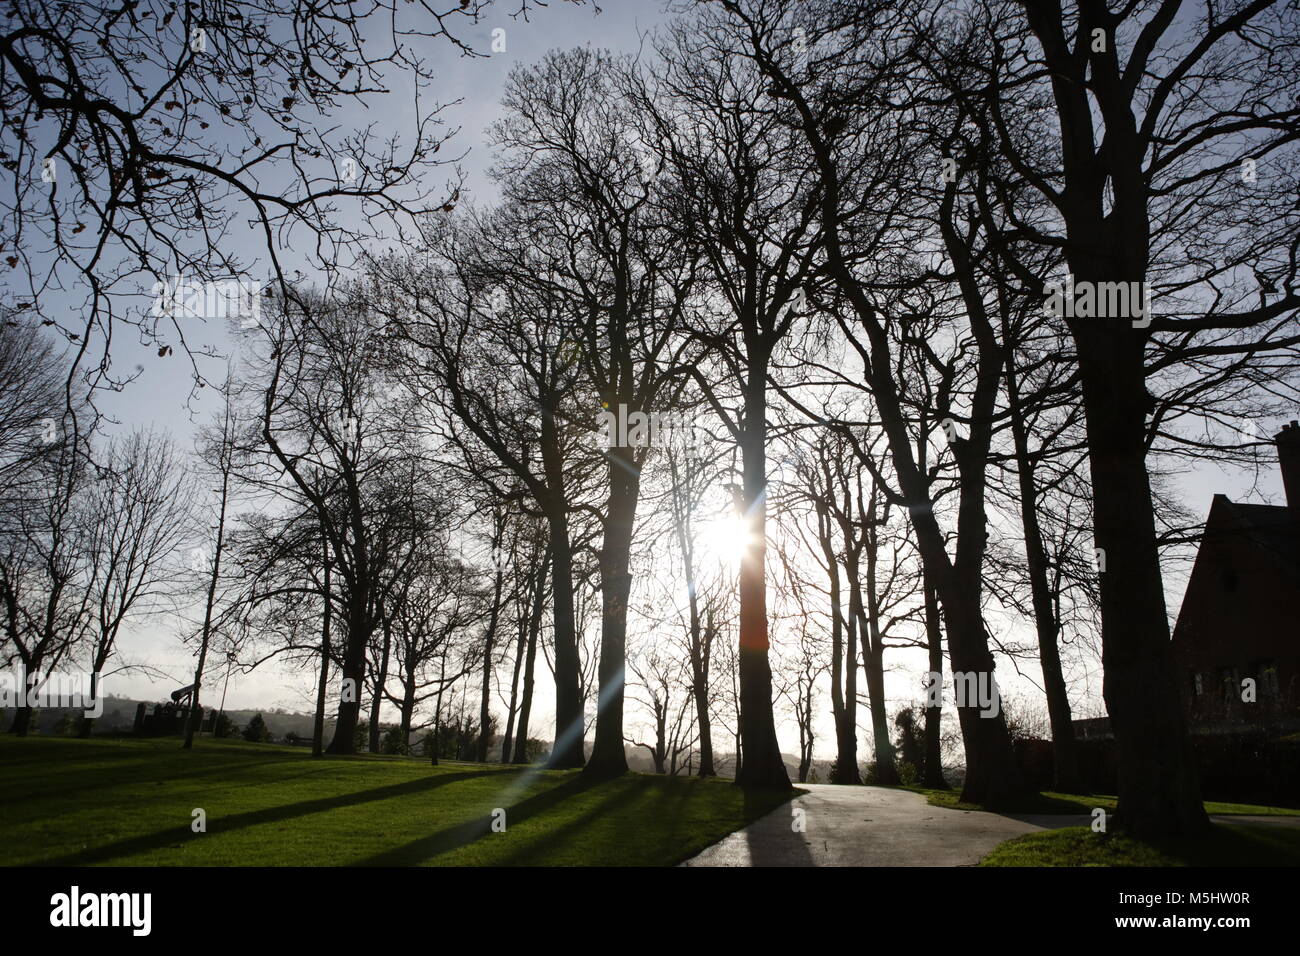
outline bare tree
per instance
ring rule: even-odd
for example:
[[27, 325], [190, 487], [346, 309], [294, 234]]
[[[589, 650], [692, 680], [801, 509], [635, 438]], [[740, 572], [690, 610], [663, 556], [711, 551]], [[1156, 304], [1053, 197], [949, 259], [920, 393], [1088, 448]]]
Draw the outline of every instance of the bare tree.
[[329, 300], [302, 294], [277, 302], [275, 316], [264, 328], [265, 350], [251, 376], [261, 446], [250, 448], [251, 460], [273, 491], [310, 509], [312, 531], [327, 540], [332, 571], [341, 579], [340, 607], [345, 636], [339, 709], [330, 753], [352, 753], [366, 678], [367, 649], [381, 619], [382, 603], [400, 568], [397, 544], [408, 539], [411, 509], [398, 507], [384, 491], [400, 486], [408, 488], [414, 429], [407, 412], [411, 399], [392, 387], [390, 344], [367, 290], [354, 287]]
[[[1029, 198], [988, 190], [985, 202], [1008, 234], [1062, 253], [1072, 281], [1061, 281], [1060, 311], [1077, 355], [1093, 491], [1095, 541], [1106, 567], [1100, 579], [1105, 698], [1119, 748], [1119, 819], [1133, 833], [1146, 836], [1195, 832], [1207, 826], [1172, 662], [1148, 454], [1154, 440], [1181, 442], [1166, 426], [1191, 399], [1204, 410], [1216, 388], [1282, 355], [1300, 343], [1293, 325], [1300, 298], [1295, 282], [1295, 160], [1299, 112], [1288, 77], [1296, 70], [1295, 10], [1287, 4], [1258, 0], [1193, 12], [1191, 3], [1131, 4], [1116, 12], [1096, 2], [988, 5], [962, 43], [986, 51], [969, 69], [987, 117], [986, 134], [1030, 187]], [[1088, 295], [1132, 291], [1130, 308], [1077, 308]], [[1162, 400], [1149, 386], [1183, 368], [1198, 379]], [[1049, 291], [1028, 264], [1015, 262], [1016, 275], [1047, 302]]]
[[517, 70], [506, 84], [506, 117], [496, 127], [496, 142], [509, 150], [500, 162], [508, 199], [530, 209], [533, 239], [546, 247], [556, 266], [549, 279], [555, 292], [569, 295], [581, 324], [576, 344], [586, 385], [620, 431], [631, 421], [628, 436], [605, 427], [606, 493], [601, 513], [600, 588], [603, 604], [595, 738], [586, 770], [616, 775], [627, 770], [623, 740], [623, 689], [627, 636], [627, 609], [633, 581], [629, 565], [643, 466], [661, 437], [653, 427], [636, 428], [637, 419], [672, 410], [672, 386], [678, 377], [674, 359], [688, 341], [680, 333], [682, 312], [693, 285], [693, 257], [668, 228], [656, 205], [657, 157], [640, 139], [646, 135], [632, 102], [618, 87], [629, 66], [593, 51], [580, 49], [548, 56], [536, 67]]
[[[117, 326], [132, 325], [165, 356], [176, 346], [190, 354], [196, 386], [205, 382], [197, 357], [211, 352], [211, 344], [195, 340], [190, 320], [219, 318], [178, 292], [181, 286], [234, 282], [242, 295], [256, 286], [231, 248], [259, 242], [281, 289], [285, 283], [285, 250], [317, 250], [316, 265], [335, 269], [387, 225], [401, 232], [414, 214], [451, 202], [428, 186], [445, 159], [437, 154], [449, 135], [440, 112], [420, 94], [436, 81], [426, 57], [428, 43], [435, 40], [464, 55], [479, 55], [456, 35], [481, 20], [492, 0], [408, 5], [392, 0], [206, 2], [176, 5], [160, 0], [58, 4], [19, 0], [8, 5], [0, 47], [0, 103], [7, 118], [0, 144], [0, 164], [7, 179], [0, 240], [10, 270], [22, 266], [29, 289], [16, 306], [57, 327], [75, 347], [68, 383], [82, 371], [93, 385], [120, 386], [124, 380], [109, 363], [107, 350]], [[413, 123], [406, 138], [381, 138], [372, 127], [341, 135], [332, 119], [350, 110], [389, 102], [403, 77], [412, 93]], [[56, 288], [84, 297], [84, 307], [69, 307]], [[536, 4], [523, 0], [510, 15], [526, 19]], [[84, 315], [81, 325], [68, 324], [66, 315]], [[132, 308], [147, 294], [151, 309]], [[239, 229], [251, 219], [251, 237]], [[356, 211], [345, 220], [340, 205]]]
[[[817, 45], [815, 67], [799, 51], [788, 5], [726, 1], [726, 43], [761, 69], [782, 119], [802, 137], [808, 171], [821, 183], [816, 193], [825, 249], [824, 275], [848, 309], [831, 308], [841, 331], [858, 357], [887, 440], [896, 489], [889, 492], [895, 503], [908, 508], [922, 559], [941, 598], [953, 668], [992, 685], [994, 663], [979, 602], [986, 545], [985, 477], [1001, 378], [1001, 349], [988, 313], [993, 291], [980, 283], [975, 267], [988, 240], [957, 204], [957, 182], [949, 182], [937, 193], [924, 187], [913, 123], [895, 122], [892, 109], [869, 114], [849, 106], [863, 101], [885, 104], [909, 101], [900, 63], [905, 63], [910, 34], [897, 29], [897, 8], [875, 3], [826, 10], [834, 15], [806, 26]], [[965, 323], [967, 342], [959, 342], [951, 366], [973, 350], [964, 414], [951, 407], [945, 415], [950, 451], [960, 477], [955, 554], [950, 555], [930, 496], [930, 480], [915, 458], [904, 385], [897, 379], [896, 346], [900, 338], [925, 349], [907, 327], [925, 314], [936, 315], [950, 326]], [[1014, 803], [1026, 788], [999, 708], [986, 709], [974, 700], [957, 701], [967, 752], [966, 798], [991, 805]], [[899, 248], [919, 242], [937, 244], [951, 266], [925, 265]], [[962, 119], [943, 115], [931, 124], [941, 129]], [[870, 455], [858, 455], [863, 467], [874, 468]], [[906, 220], [917, 235], [896, 226]]]
[[570, 298], [555, 293], [550, 281], [555, 269], [537, 253], [523, 209], [506, 209], [489, 224], [464, 223], [431, 240], [431, 248], [423, 260], [378, 263], [375, 269], [404, 294], [411, 308], [389, 318], [393, 333], [408, 345], [405, 372], [421, 401], [437, 413], [430, 427], [443, 439], [461, 450], [466, 468], [505, 498], [508, 485], [520, 484], [545, 517], [549, 528], [556, 685], [556, 741], [550, 763], [559, 769], [584, 765], [584, 721], [579, 637], [575, 624], [574, 540], [570, 529], [573, 505], [586, 479], [590, 432], [574, 424], [577, 371], [574, 318]]
[[[709, 306], [695, 310], [692, 334], [707, 350], [718, 371], [694, 368], [694, 381], [741, 450], [743, 463], [738, 508], [752, 535], [740, 572], [740, 718], [745, 754], [736, 782], [743, 785], [788, 786], [788, 776], [778, 745], [774, 721], [765, 576], [768, 410], [768, 378], [773, 355], [801, 316], [802, 292], [810, 277], [819, 240], [819, 181], [790, 160], [797, 153], [798, 139], [769, 109], [766, 80], [743, 60], [734, 58], [707, 12], [670, 30], [656, 47], [663, 64], [653, 92], [642, 92], [642, 106], [652, 118], [667, 168], [678, 184], [676, 214], [683, 241], [699, 245]], [[740, 408], [726, 407], [734, 397]]]
[[184, 749], [191, 749], [202, 713], [201, 702], [202, 683], [211, 641], [221, 579], [222, 560], [227, 544], [227, 524], [235, 462], [237, 426], [229, 396], [230, 380], [226, 383], [226, 399], [219, 428], [209, 432], [199, 457], [219, 479], [215, 502], [216, 520], [215, 535], [211, 551], [204, 547], [197, 552], [205, 559], [207, 576], [203, 619], [192, 688], [190, 717], [185, 730]]
[[[64, 442], [57, 451], [39, 464], [41, 481], [25, 507], [5, 514], [0, 530], [0, 600], [3, 604], [6, 665], [19, 661], [26, 681], [22, 691], [40, 691], [55, 668], [78, 651], [95, 630], [94, 606], [87, 568], [87, 486], [93, 479], [83, 456]], [[25, 698], [18, 707], [11, 730], [17, 736], [26, 736], [30, 729], [33, 709]]]
[[[103, 455], [103, 477], [89, 489], [86, 520], [86, 542], [90, 597], [95, 624], [88, 645], [91, 697], [97, 697], [101, 674], [114, 652], [121, 629], [134, 615], [162, 610], [161, 600], [174, 590], [179, 576], [178, 558], [191, 533], [192, 482], [180, 467], [171, 440], [158, 434], [136, 431], [110, 443]], [[83, 720], [81, 735], [90, 736], [93, 720]]]
[[718, 633], [719, 599], [702, 579], [696, 556], [697, 545], [697, 517], [712, 470], [702, 458], [670, 450], [666, 455], [669, 472], [669, 503], [673, 531], [680, 556], [687, 594], [686, 651], [691, 670], [691, 690], [696, 711], [695, 718], [699, 743], [698, 776], [716, 776], [711, 717], [712, 696], [711, 679], [715, 644]]
[[0, 492], [5, 510], [20, 508], [24, 494], [39, 473], [33, 466], [42, 459], [57, 451], [64, 441], [63, 416], [60, 406], [64, 401], [63, 376], [66, 371], [48, 338], [36, 322], [0, 307]]
[[647, 743], [628, 736], [628, 742], [649, 752], [657, 774], [675, 775], [685, 764], [682, 755], [690, 752], [695, 744], [693, 704], [683, 680], [686, 673], [683, 660], [674, 653], [675, 649], [650, 644], [629, 657], [628, 667], [635, 679], [632, 696], [650, 712], [654, 731], [654, 743]]

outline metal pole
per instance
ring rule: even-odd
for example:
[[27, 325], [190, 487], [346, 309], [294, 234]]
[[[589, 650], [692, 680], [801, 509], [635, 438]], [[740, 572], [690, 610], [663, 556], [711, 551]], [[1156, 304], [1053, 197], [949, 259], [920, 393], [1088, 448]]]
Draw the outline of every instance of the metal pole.
[[213, 725], [213, 736], [216, 737], [217, 733], [217, 729], [221, 717], [224, 713], [224, 706], [231, 668], [234, 661], [234, 654], [231, 652], [227, 652], [227, 673], [223, 687], [223, 691], [219, 714]]

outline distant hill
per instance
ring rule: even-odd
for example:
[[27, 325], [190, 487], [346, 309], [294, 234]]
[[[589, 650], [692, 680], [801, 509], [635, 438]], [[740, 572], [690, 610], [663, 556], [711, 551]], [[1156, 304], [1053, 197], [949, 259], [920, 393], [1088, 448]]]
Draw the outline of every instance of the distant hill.
[[[261, 713], [272, 734], [278, 739], [291, 732], [310, 739], [313, 732], [314, 716], [281, 710], [228, 709], [224, 712], [239, 727], [244, 727], [255, 714]], [[105, 695], [102, 716], [95, 721], [95, 733], [129, 733], [133, 731], [136, 711], [140, 700]], [[83, 710], [70, 708], [39, 708], [35, 714], [34, 732], [48, 734], [53, 732], [63, 717], [70, 714], [74, 719], [82, 716]], [[0, 708], [4, 718], [3, 726], [6, 730], [12, 723], [16, 708]], [[332, 734], [334, 721], [328, 717], [325, 722], [326, 739]], [[160, 701], [143, 701], [151, 707]], [[214, 709], [205, 705], [205, 715]]]

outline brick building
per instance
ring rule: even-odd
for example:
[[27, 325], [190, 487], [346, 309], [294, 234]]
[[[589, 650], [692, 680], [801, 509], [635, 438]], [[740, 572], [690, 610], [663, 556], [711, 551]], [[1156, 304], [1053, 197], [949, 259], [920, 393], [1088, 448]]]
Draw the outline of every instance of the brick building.
[[[1287, 502], [1277, 506], [1235, 503], [1223, 495], [1215, 495], [1173, 634], [1173, 644], [1189, 718], [1195, 732], [1225, 731], [1246, 726], [1283, 732], [1300, 728], [1300, 428], [1294, 420], [1275, 437]], [[1257, 700], [1243, 702], [1243, 680], [1253, 678]]]

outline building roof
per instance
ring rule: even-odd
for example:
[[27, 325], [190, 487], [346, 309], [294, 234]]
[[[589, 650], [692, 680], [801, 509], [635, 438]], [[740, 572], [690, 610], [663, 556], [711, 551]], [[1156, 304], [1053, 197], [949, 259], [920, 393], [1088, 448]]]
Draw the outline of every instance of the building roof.
[[1300, 568], [1300, 537], [1292, 511], [1286, 506], [1269, 505], [1233, 502], [1225, 496], [1216, 494], [1207, 520], [1206, 535], [1238, 534], [1277, 559]]

